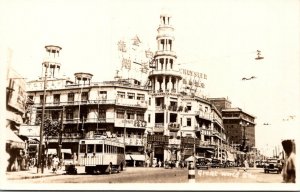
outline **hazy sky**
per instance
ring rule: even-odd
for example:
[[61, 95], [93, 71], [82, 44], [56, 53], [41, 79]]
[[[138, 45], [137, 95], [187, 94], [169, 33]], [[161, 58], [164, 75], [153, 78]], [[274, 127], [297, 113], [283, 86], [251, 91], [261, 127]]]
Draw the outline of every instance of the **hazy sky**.
[[[44, 46], [48, 44], [54, 44], [62, 47], [61, 55], [62, 65], [61, 70], [68, 76], [72, 78], [74, 73], [79, 71], [90, 72], [94, 74], [93, 81], [111, 80], [115, 73], [115, 67], [121, 65], [116, 62], [117, 42], [123, 38], [130, 38], [136, 35], [153, 50], [157, 49], [156, 38], [160, 13], [167, 10], [173, 17], [173, 24], [175, 28], [175, 50], [178, 56], [177, 63], [188, 63], [187, 67], [207, 74], [206, 92], [212, 97], [228, 97], [234, 107], [239, 107], [256, 117], [257, 146], [261, 148], [279, 146], [281, 139], [296, 137], [296, 130], [300, 123], [300, 107], [299, 100], [300, 96], [299, 31], [299, 0], [206, 0], [200, 1], [186, 0], [159, 1], [133, 0], [120, 1], [114, 0], [107, 1], [95, 0], [55, 0], [51, 1], [29, 0], [25, 1], [7, 0], [0, 0], [0, 40], [2, 48], [9, 48], [13, 50], [12, 65], [20, 74], [29, 79], [34, 79], [41, 74], [41, 64], [45, 53]], [[257, 48], [262, 51], [263, 60], [255, 60]], [[242, 77], [257, 76], [256, 80], [242, 81]], [[290, 115], [297, 117], [283, 122]], [[264, 126], [263, 123], [269, 123], [269, 126]]]

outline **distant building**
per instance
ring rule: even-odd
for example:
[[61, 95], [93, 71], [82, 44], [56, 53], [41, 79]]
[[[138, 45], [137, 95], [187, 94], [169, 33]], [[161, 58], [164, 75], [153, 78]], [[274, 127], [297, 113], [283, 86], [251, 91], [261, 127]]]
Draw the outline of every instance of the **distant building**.
[[[227, 137], [230, 144], [234, 144], [235, 146], [239, 145], [239, 146], [243, 144], [243, 140], [246, 139], [246, 146], [247, 144], [249, 150], [251, 150], [251, 148], [255, 147], [255, 116], [251, 115], [240, 108], [233, 108], [231, 107], [231, 103], [228, 99], [224, 98], [210, 98], [209, 100], [222, 112], [222, 116], [224, 125], [226, 132]], [[244, 129], [245, 127], [245, 131], [244, 133]]]
[[238, 108], [230, 108], [228, 109], [223, 109], [222, 111], [223, 121], [227, 134], [230, 143], [238, 143], [242, 144], [243, 140], [243, 139], [247, 139], [246, 142], [247, 147], [248, 145], [248, 150], [255, 146], [255, 117], [252, 115], [243, 111], [242, 109]]

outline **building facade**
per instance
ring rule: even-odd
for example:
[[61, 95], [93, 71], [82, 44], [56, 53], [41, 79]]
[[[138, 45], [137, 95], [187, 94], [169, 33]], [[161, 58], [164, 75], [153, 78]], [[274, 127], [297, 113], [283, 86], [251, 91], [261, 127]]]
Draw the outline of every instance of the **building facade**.
[[[29, 126], [23, 127], [27, 129], [32, 128], [38, 129], [42, 118], [42, 107], [45, 106], [45, 118], [60, 123], [60, 128], [56, 135], [45, 133], [46, 152], [59, 153], [60, 147], [64, 159], [72, 159], [78, 152], [78, 143], [80, 139], [87, 138], [93, 138], [99, 135], [105, 135], [109, 137], [116, 137], [122, 142], [126, 142], [126, 150], [128, 154], [132, 154], [138, 161], [144, 161], [145, 157], [144, 148], [145, 142], [144, 135], [147, 128], [147, 123], [145, 120], [145, 113], [147, 109], [148, 91], [145, 87], [141, 86], [138, 80], [132, 79], [119, 79], [115, 81], [100, 82], [100, 83], [92, 81], [93, 74], [83, 72], [75, 73], [75, 82], [67, 78], [59, 76], [60, 65], [59, 60], [60, 47], [51, 45], [46, 47], [47, 60], [43, 62], [43, 70], [44, 77], [27, 83], [27, 89], [28, 97], [34, 102], [30, 116], [29, 123], [32, 127]], [[46, 85], [45, 100], [44, 99], [44, 90], [45, 77], [47, 77]]]
[[[255, 116], [252, 115], [244, 111], [240, 108], [233, 108], [231, 107], [231, 103], [228, 99], [224, 98], [210, 98], [210, 100], [214, 105], [218, 107], [219, 111], [221, 111], [224, 125], [228, 139], [229, 144], [236, 146], [239, 146], [246, 145], [248, 151], [252, 150], [250, 149], [254, 147], [255, 147]], [[247, 150], [245, 149], [241, 149], [241, 147], [238, 147], [243, 151]]]
[[[172, 18], [169, 14], [161, 14], [156, 40], [157, 44], [157, 50], [153, 55], [148, 53], [148, 67], [143, 66], [143, 72], [148, 74], [147, 80], [128, 78], [124, 79], [118, 73], [113, 81], [93, 82], [93, 74], [85, 72], [74, 73], [74, 81], [67, 77], [60, 75], [61, 66], [60, 59], [61, 47], [54, 45], [45, 45], [46, 57], [42, 64], [42, 76], [36, 80], [27, 82], [27, 92], [29, 99], [34, 102], [29, 111], [27, 125], [23, 127], [23, 133], [32, 139], [38, 140], [40, 127], [42, 120], [42, 112], [44, 107], [44, 118], [53, 122], [57, 122], [56, 130], [44, 130], [44, 141], [46, 148], [45, 153], [61, 153], [63, 159], [72, 159], [76, 161], [79, 140], [86, 138], [96, 138], [101, 135], [118, 138], [121, 142], [125, 142], [125, 149], [127, 165], [136, 166], [143, 166], [145, 162], [149, 161], [151, 165], [155, 165], [158, 161], [166, 162], [173, 161], [179, 162], [193, 155], [226, 160], [226, 153], [231, 150], [228, 144], [229, 138], [223, 122], [226, 118], [222, 117], [224, 111], [203, 95], [202, 91], [205, 87], [203, 81], [208, 77], [204, 74], [179, 68], [176, 61], [177, 57], [174, 47], [175, 38], [173, 33]], [[128, 60], [122, 58], [122, 68], [130, 70], [131, 66]], [[37, 154], [37, 144], [32, 143], [36, 149], [31, 149], [32, 156]], [[119, 41], [119, 49], [122, 53], [126, 50]], [[136, 35], [135, 41], [141, 42]]]
[[4, 133], [6, 136], [6, 153], [8, 157], [5, 158], [5, 161], [8, 160], [6, 170], [9, 171], [19, 171], [26, 168], [22, 164], [22, 159], [25, 154], [26, 143], [18, 136], [19, 134], [20, 125], [23, 124], [23, 118], [26, 111], [26, 100], [25, 83], [25, 79], [20, 75], [12, 68], [8, 68], [7, 74], [6, 91], [6, 125]]

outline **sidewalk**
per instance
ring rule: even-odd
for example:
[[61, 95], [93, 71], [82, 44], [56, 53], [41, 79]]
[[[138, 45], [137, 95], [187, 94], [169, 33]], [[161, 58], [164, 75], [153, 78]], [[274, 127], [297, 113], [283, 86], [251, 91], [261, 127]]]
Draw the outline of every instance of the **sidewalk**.
[[[45, 177], [49, 177], [53, 176], [62, 175], [66, 173], [65, 168], [66, 167], [63, 167], [55, 173], [51, 170], [53, 169], [48, 170], [48, 168], [44, 168], [44, 169], [43, 173], [37, 173], [37, 169], [35, 166], [34, 168], [30, 168], [29, 170], [22, 171], [6, 172], [6, 176], [7, 180], [14, 180], [29, 179]], [[80, 168], [76, 167], [79, 173], [80, 173], [79, 171], [83, 171]]]

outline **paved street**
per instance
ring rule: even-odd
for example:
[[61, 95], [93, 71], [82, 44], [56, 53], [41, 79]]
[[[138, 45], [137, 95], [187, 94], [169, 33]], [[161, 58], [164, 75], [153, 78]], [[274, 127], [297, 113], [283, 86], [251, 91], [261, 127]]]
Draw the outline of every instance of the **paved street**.
[[[176, 168], [172, 169], [156, 168], [135, 168], [129, 167], [124, 171], [119, 173], [100, 175], [86, 175], [84, 172], [84, 167], [77, 167], [78, 171], [78, 175], [69, 175], [59, 174], [45, 177], [29, 179], [25, 179], [9, 180], [9, 182], [24, 183], [188, 183], [188, 171], [185, 167], [185, 169]], [[282, 179], [281, 174], [272, 173], [268, 174], [264, 174], [263, 169], [251, 169], [246, 172], [240, 169], [234, 168], [219, 169], [217, 168], [212, 168], [208, 170], [196, 170], [196, 183], [281, 183]]]

